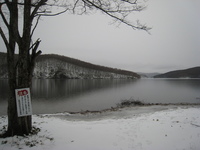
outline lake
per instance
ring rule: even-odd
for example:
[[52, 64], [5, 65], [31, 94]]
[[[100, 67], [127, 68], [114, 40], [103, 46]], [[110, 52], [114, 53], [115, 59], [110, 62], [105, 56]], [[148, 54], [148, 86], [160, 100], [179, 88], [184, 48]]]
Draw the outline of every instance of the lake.
[[[148, 103], [200, 103], [200, 79], [140, 79], [136, 80], [130, 79], [95, 79], [91, 80], [73, 79], [69, 80], [59, 79], [34, 79], [32, 87], [32, 99], [33, 113], [36, 114], [52, 113], [68, 111], [100, 110], [109, 108], [114, 107], [123, 100], [133, 98], [133, 99]], [[8, 85], [7, 80], [0, 80], [0, 115], [6, 115], [8, 92], [7, 94]]]

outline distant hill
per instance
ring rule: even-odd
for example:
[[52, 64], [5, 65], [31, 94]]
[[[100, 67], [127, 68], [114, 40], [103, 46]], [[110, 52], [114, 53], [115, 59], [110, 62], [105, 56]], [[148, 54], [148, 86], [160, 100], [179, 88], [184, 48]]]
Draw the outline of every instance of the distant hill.
[[200, 67], [193, 67], [195, 68], [191, 68], [183, 70], [179, 70], [173, 71], [158, 75], [154, 76], [154, 78], [200, 78]]
[[137, 72], [141, 77], [142, 78], [153, 78], [155, 76], [161, 74], [159, 73], [147, 73]]
[[[74, 78], [78, 79], [82, 79], [107, 78], [117, 78], [115, 79], [124, 78], [141, 78], [139, 77], [141, 76], [136, 73], [130, 71], [113, 68], [97, 65], [93, 64], [69, 57], [52, 54], [48, 54], [44, 55], [40, 55], [36, 60], [36, 63], [33, 75], [34, 78], [61, 78], [74, 79]], [[0, 53], [0, 78], [6, 78], [7, 76], [6, 61], [6, 54], [4, 53]], [[3, 70], [1, 69], [4, 68]]]

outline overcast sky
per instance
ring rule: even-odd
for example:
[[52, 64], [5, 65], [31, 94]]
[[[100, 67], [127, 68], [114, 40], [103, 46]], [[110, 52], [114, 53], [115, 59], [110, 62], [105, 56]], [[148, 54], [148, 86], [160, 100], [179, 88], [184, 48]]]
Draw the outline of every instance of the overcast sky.
[[[36, 31], [34, 38], [36, 39], [39, 37], [42, 41], [39, 49], [43, 50], [43, 54], [47, 54], [51, 53], [68, 56], [92, 63], [116, 68], [125, 69], [136, 72], [165, 72], [178, 69], [184, 69], [197, 66], [200, 66], [200, 0], [148, 0], [146, 4], [148, 5], [145, 11], [132, 15], [130, 19], [135, 20], [139, 19], [142, 23], [146, 23], [150, 28], [152, 26], [151, 35], [144, 31], [133, 30], [132, 28], [125, 25], [120, 25], [118, 28], [115, 24], [111, 25], [113, 19], [105, 15], [96, 13], [92, 15], [83, 15], [83, 16], [64, 14], [59, 16], [42, 18]], [[5, 51], [2, 40], [0, 42], [1, 51]]]

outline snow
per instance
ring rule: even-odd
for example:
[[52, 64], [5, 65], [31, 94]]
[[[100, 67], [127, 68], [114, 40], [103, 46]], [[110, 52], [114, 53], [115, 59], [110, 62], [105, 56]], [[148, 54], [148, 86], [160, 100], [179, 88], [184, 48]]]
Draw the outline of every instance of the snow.
[[[184, 106], [169, 107], [168, 109], [159, 108], [157, 105], [157, 109], [153, 108], [156, 111], [145, 111], [138, 113], [136, 113], [135, 109], [130, 108], [118, 110], [117, 112], [90, 113], [82, 114], [71, 114], [67, 113], [57, 114], [37, 115], [33, 115], [33, 126], [41, 130], [37, 135], [31, 135], [24, 137], [18, 137], [16, 136], [8, 138], [0, 138], [0, 150], [14, 150], [18, 149], [35, 150], [62, 150], [66, 149], [71, 150], [166, 150], [200, 150], [200, 107]], [[0, 116], [0, 133], [4, 131], [5, 126], [7, 123], [7, 116]], [[140, 107], [142, 109], [146, 110], [146, 107]], [[141, 110], [138, 107], [137, 110]]]

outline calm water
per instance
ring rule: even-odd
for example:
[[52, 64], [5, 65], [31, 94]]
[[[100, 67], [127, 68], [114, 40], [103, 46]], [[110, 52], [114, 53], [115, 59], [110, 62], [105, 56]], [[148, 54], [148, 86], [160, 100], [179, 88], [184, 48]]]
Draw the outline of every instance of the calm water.
[[[123, 80], [98, 80], [100, 79], [92, 80], [65, 80], [43, 79], [33, 79], [32, 95], [32, 99], [33, 111], [35, 114], [42, 113], [51, 113], [68, 111], [95, 110], [99, 110], [108, 108], [113, 107], [122, 100], [132, 98], [136, 100], [140, 100], [144, 102], [155, 103], [178, 103], [182, 102], [187, 103], [200, 103], [200, 79], [155, 79]], [[0, 80], [0, 115], [6, 115], [7, 99], [8, 96], [7, 91], [8, 87], [7, 80]]]

